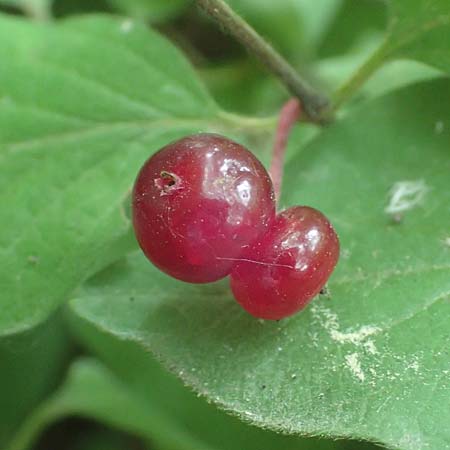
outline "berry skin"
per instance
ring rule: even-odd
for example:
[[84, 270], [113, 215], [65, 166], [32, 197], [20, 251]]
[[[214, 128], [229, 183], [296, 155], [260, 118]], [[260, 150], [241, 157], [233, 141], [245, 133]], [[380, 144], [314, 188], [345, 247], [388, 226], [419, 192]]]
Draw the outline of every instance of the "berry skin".
[[219, 135], [211, 134], [199, 134], [186, 137], [164, 147], [150, 158], [140, 170], [133, 189], [133, 223], [137, 239], [146, 256], [161, 270], [175, 278], [188, 282], [201, 283], [215, 281], [228, 275], [235, 261], [249, 245], [268, 230], [275, 218], [275, 203], [272, 183], [266, 170], [253, 154], [239, 144]]
[[339, 241], [334, 229], [324, 215], [315, 209], [304, 206], [296, 206], [281, 212], [268, 232], [247, 250], [243, 256], [243, 260], [236, 263], [231, 274], [231, 288], [236, 299], [244, 309], [254, 316], [262, 319], [277, 320], [291, 315], [305, 307], [312, 298], [319, 293], [331, 274], [338, 260], [339, 254]]

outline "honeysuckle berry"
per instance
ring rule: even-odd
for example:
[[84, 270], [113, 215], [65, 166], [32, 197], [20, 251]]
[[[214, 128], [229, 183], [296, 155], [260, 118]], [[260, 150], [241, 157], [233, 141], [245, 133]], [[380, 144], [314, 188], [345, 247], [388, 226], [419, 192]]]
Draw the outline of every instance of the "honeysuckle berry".
[[175, 278], [188, 282], [201, 283], [215, 281], [228, 275], [234, 263], [250, 245], [269, 229], [275, 219], [275, 201], [272, 183], [266, 170], [256, 157], [243, 146], [227, 138], [214, 134], [198, 134], [183, 138], [166, 146], [153, 155], [143, 166], [136, 179], [132, 195], [133, 223], [137, 239], [143, 251], [150, 261], [161, 270]]
[[231, 286], [234, 296], [241, 306], [251, 314], [257, 318], [276, 320], [292, 315], [306, 306], [311, 299], [321, 291], [337, 263], [339, 255], [339, 243], [338, 238], [331, 224], [321, 212], [307, 206], [294, 206], [280, 213], [268, 231], [243, 254], [242, 259], [234, 265], [231, 275]]

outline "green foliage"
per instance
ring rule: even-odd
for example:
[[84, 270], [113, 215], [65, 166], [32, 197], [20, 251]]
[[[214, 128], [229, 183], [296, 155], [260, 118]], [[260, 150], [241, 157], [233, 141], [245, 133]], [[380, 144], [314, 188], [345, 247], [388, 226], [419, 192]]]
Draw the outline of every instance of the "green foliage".
[[178, 448], [191, 449], [198, 448], [202, 450], [202, 446], [195, 447], [193, 443], [189, 443], [185, 433], [176, 433], [174, 427], [169, 430], [165, 419], [156, 412], [151, 404], [147, 404], [134, 394], [105, 368], [95, 361], [82, 359], [74, 363], [63, 386], [50, 397], [25, 423], [10, 446], [8, 450], [19, 450], [29, 448], [40, 431], [52, 422], [70, 415], [89, 417], [114, 427], [117, 427], [144, 438], [155, 439], [160, 449]]
[[450, 50], [448, 44], [450, 37], [450, 14], [448, 0], [390, 0], [389, 4], [390, 22], [388, 51], [399, 57], [408, 57], [422, 61], [446, 71], [450, 73]]
[[358, 45], [360, 40], [364, 40], [371, 36], [377, 36], [382, 34], [386, 27], [387, 2], [374, 0], [343, 0], [341, 8], [339, 9], [324, 38], [319, 49], [319, 53], [322, 58], [327, 58], [348, 53], [351, 50]]
[[167, 42], [141, 25], [109, 19], [97, 18], [70, 21], [57, 26], [35, 26], [20, 20], [3, 17], [0, 21], [0, 58], [9, 63], [0, 67], [0, 160], [3, 174], [0, 180], [0, 202], [2, 206], [0, 247], [9, 264], [0, 267], [0, 282], [6, 295], [1, 296], [0, 334], [16, 332], [33, 326], [46, 318], [82, 280], [121, 255], [129, 248], [129, 223], [123, 212], [123, 203], [139, 166], [150, 153], [175, 137], [206, 127], [215, 117], [217, 108], [194, 77], [193, 71], [179, 53]]
[[311, 56], [320, 44], [330, 23], [338, 10], [342, 0], [324, 0], [313, 5], [309, 0], [232, 0], [228, 3], [245, 17], [255, 28], [281, 51], [295, 59], [307, 55]]
[[334, 95], [335, 105], [338, 107], [359, 89], [368, 78], [387, 61], [404, 58], [413, 59], [430, 65], [447, 73], [450, 71], [450, 49], [445, 43], [450, 39], [450, 10], [447, 0], [389, 0], [388, 5], [388, 27], [384, 39], [378, 47], [360, 68]]
[[56, 385], [68, 358], [69, 345], [62, 324], [60, 317], [54, 317], [49, 321], [27, 333], [1, 340], [0, 347], [0, 448], [4, 448], [6, 443], [11, 437], [14, 430], [30, 412]]
[[[326, 87], [338, 107], [351, 97], [355, 100], [327, 129], [302, 124], [295, 128], [290, 144], [281, 205], [310, 204], [324, 211], [336, 226], [342, 243], [342, 257], [329, 286], [330, 297], [320, 296], [300, 315], [277, 323], [257, 321], [245, 314], [233, 301], [226, 281], [202, 286], [184, 285], [156, 271], [136, 249], [128, 214], [130, 187], [142, 162], [164, 144], [183, 135], [200, 131], [218, 131], [247, 144], [267, 163], [278, 107], [288, 93], [256, 64], [232, 57], [212, 67], [201, 58], [196, 72], [179, 50], [145, 24], [167, 22], [190, 10], [193, 5], [184, 0], [110, 0], [98, 9], [119, 11], [129, 17], [89, 16], [50, 23], [52, 2], [41, 0], [3, 0], [37, 21], [0, 14], [0, 112], [0, 396], [0, 447], [10, 440], [13, 450], [27, 449], [50, 424], [70, 415], [83, 416], [135, 435], [161, 449], [349, 450], [354, 444], [319, 440], [313, 437], [365, 439], [401, 450], [450, 450], [449, 415], [450, 336], [448, 322], [450, 304], [449, 193], [450, 103], [450, 6], [447, 0], [392, 0], [386, 3], [369, 1], [233, 0], [229, 2], [317, 85]], [[71, 354], [61, 322], [53, 313], [71, 297], [67, 316], [73, 338], [83, 343], [92, 357], [76, 359], [63, 383], [60, 370]], [[259, 116], [266, 111], [272, 118], [242, 117], [223, 111], [216, 103]], [[197, 393], [230, 412], [269, 431], [246, 425], [198, 397]], [[147, 351], [154, 352], [175, 375], [167, 374]], [[281, 436], [275, 430], [310, 437]], [[191, 51], [188, 32], [182, 45]], [[201, 76], [212, 90], [211, 96], [202, 84]], [[185, 389], [176, 376], [196, 392]]]
[[120, 12], [140, 19], [143, 18], [147, 19], [151, 22], [160, 22], [165, 21], [172, 17], [177, 16], [182, 10], [186, 8], [189, 3], [185, 0], [108, 0], [109, 3]]
[[113, 371], [108, 370], [105, 366], [92, 359], [80, 359], [73, 364], [62, 387], [36, 411], [29, 418], [18, 432], [14, 441], [8, 450], [21, 450], [30, 446], [40, 432], [52, 422], [68, 416], [89, 417], [112, 427], [116, 427], [140, 437], [145, 441], [152, 443], [152, 448], [160, 450], [228, 450], [245, 448], [249, 450], [270, 449], [301, 450], [314, 446], [314, 450], [361, 450], [373, 448], [360, 443], [335, 442], [284, 436], [250, 426], [220, 411], [188, 390], [173, 375], [168, 375], [152, 357], [139, 346], [131, 342], [119, 340], [72, 316], [71, 323], [76, 333]]
[[[407, 89], [366, 105], [313, 140], [299, 156], [290, 160], [284, 184], [284, 203], [289, 204], [299, 201], [316, 206], [328, 215], [337, 228], [342, 243], [342, 258], [337, 272], [330, 283], [331, 297], [318, 299], [302, 314], [279, 323], [255, 321], [235, 304], [225, 282], [204, 286], [188, 286], [173, 281], [153, 268], [140, 253], [129, 257], [125, 265], [119, 265], [97, 276], [78, 294], [73, 306], [75, 312], [104, 330], [134, 341], [155, 352], [188, 384], [215, 402], [262, 426], [305, 434], [367, 438], [402, 448], [442, 448], [450, 437], [445, 425], [449, 419], [445, 401], [448, 395], [450, 362], [447, 351], [450, 341], [448, 325], [450, 282], [450, 256], [447, 242], [449, 222], [448, 159], [450, 131], [439, 126], [450, 113], [449, 103], [438, 102], [440, 93], [449, 89], [449, 82], [436, 82]], [[424, 195], [417, 205], [412, 197], [402, 197], [411, 207], [397, 225], [385, 211], [385, 206], [410, 182]], [[414, 97], [418, 108], [412, 110], [407, 102]], [[420, 410], [425, 412], [419, 423], [416, 418]]]

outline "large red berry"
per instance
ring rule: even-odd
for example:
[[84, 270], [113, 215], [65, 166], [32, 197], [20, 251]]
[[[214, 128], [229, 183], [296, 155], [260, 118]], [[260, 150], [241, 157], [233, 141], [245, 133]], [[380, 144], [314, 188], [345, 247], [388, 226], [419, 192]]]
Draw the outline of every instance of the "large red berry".
[[242, 261], [235, 264], [231, 274], [231, 287], [236, 300], [251, 314], [259, 318], [277, 320], [293, 314], [304, 307], [323, 287], [337, 263], [339, 255], [339, 242], [333, 227], [322, 213], [310, 207], [298, 206], [287, 209], [279, 214], [269, 231], [244, 253]]
[[133, 198], [133, 222], [138, 241], [146, 256], [161, 270], [174, 277], [187, 282], [201, 283], [217, 280], [229, 274], [235, 261], [250, 244], [267, 231], [275, 217], [275, 204], [272, 183], [266, 170], [253, 154], [237, 143], [215, 134], [199, 134], [186, 137], [163, 148], [151, 157], [143, 166], [134, 185]]

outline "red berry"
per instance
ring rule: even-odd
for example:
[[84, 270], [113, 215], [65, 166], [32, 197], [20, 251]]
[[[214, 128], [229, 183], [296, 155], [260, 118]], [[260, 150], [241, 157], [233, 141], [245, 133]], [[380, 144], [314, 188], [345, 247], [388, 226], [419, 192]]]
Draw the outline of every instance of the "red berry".
[[133, 198], [133, 222], [138, 241], [145, 254], [159, 269], [180, 280], [196, 283], [215, 281], [228, 275], [235, 261], [250, 244], [267, 231], [275, 217], [275, 203], [272, 184], [267, 171], [252, 153], [239, 144], [219, 135], [209, 134], [199, 134], [186, 137], [163, 148], [151, 157], [143, 166], [134, 185]]
[[243, 256], [243, 260], [235, 264], [231, 274], [231, 287], [236, 300], [251, 314], [259, 318], [277, 320], [293, 314], [304, 307], [322, 289], [337, 263], [339, 254], [339, 241], [334, 229], [324, 215], [313, 208], [302, 206], [296, 206], [281, 212], [267, 233], [248, 249]]

